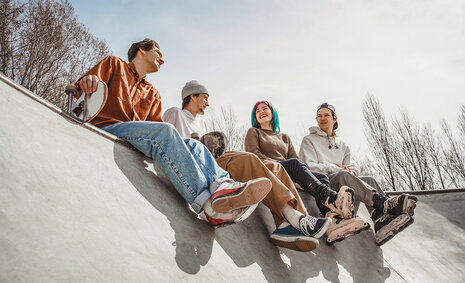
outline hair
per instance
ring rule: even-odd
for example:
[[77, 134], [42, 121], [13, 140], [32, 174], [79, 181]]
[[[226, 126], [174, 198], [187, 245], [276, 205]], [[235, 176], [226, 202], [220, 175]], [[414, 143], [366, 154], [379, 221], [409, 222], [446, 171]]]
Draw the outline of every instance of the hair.
[[183, 99], [182, 104], [182, 109], [183, 109], [190, 103], [191, 99], [191, 95], [192, 95], [196, 97], [200, 95], [201, 94], [192, 94], [187, 96]]
[[260, 122], [259, 124], [256, 117], [256, 111], [259, 104], [263, 103], [267, 105], [270, 109], [272, 113], [272, 118], [270, 123], [272, 128], [274, 132], [279, 133], [280, 133], [279, 119], [278, 114], [276, 110], [270, 102], [266, 101], [258, 101], [254, 106], [252, 111], [251, 116], [252, 127], [257, 128], [261, 128]]
[[154, 40], [147, 38], [144, 39], [144, 40], [137, 42], [133, 43], [131, 46], [128, 51], [128, 60], [129, 62], [133, 61], [137, 54], [137, 52], [141, 49], [145, 51], [152, 50], [154, 47], [159, 48], [159, 47], [158, 43]]

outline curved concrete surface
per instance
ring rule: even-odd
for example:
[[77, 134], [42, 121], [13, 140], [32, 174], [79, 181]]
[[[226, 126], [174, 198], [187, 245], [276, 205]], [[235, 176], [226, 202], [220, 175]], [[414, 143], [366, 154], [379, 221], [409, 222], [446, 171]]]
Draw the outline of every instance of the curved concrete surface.
[[[450, 193], [421, 195], [415, 217], [415, 223], [381, 248], [376, 246], [372, 232], [364, 232], [328, 248], [321, 239], [319, 248], [313, 252], [303, 253], [277, 248], [269, 241], [269, 234], [273, 227], [269, 212], [262, 205], [246, 222], [215, 230], [197, 218], [151, 161], [132, 148], [89, 125], [82, 125], [67, 117], [54, 107], [2, 76], [0, 76], [0, 282], [7, 282], [245, 282], [461, 282], [465, 281], [464, 191]], [[303, 196], [311, 210], [315, 211], [311, 197]], [[368, 216], [362, 207], [361, 215]]]

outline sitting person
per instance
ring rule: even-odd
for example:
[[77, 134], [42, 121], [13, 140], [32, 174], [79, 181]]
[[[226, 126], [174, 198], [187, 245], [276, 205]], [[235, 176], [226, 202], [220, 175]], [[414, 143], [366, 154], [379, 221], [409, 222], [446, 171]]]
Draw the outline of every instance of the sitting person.
[[[281, 166], [276, 166], [275, 174], [254, 155], [246, 152], [229, 151], [219, 156], [216, 160], [221, 167], [229, 172], [232, 178], [236, 180], [245, 181], [264, 176], [272, 181], [272, 190], [261, 202], [271, 210], [277, 229], [270, 236], [271, 241], [278, 246], [301, 251], [309, 251], [314, 249], [319, 245], [316, 239], [324, 234], [331, 220], [314, 218], [308, 214], [293, 184]], [[205, 109], [209, 106], [208, 99], [210, 95], [206, 87], [196, 81], [191, 81], [186, 83], [181, 93], [182, 103], [182, 109], [173, 107], [165, 111], [163, 118], [164, 122], [172, 123], [183, 137], [189, 137], [195, 134], [202, 136], [201, 140], [216, 140], [215, 135], [206, 132], [205, 122], [197, 116], [205, 114]], [[217, 147], [213, 146], [213, 151]]]
[[376, 242], [381, 245], [390, 239], [400, 231], [404, 229], [413, 222], [413, 211], [416, 205], [417, 198], [408, 194], [404, 194], [390, 198], [384, 194], [375, 180], [371, 177], [358, 177], [358, 171], [351, 162], [350, 149], [337, 134], [338, 120], [334, 106], [324, 103], [317, 107], [317, 119], [318, 127], [313, 127], [309, 128], [310, 134], [304, 137], [301, 144], [299, 155], [312, 171], [316, 171], [328, 175], [332, 187], [336, 187], [344, 185], [349, 186], [355, 190], [356, 208], [358, 207], [359, 202], [363, 202], [367, 208], [375, 225], [375, 234]]
[[267, 164], [269, 163], [274, 164], [278, 163], [282, 165], [292, 180], [298, 184], [305, 191], [309, 192], [314, 198], [322, 214], [333, 219], [332, 224], [327, 231], [327, 243], [331, 245], [335, 241], [342, 240], [362, 230], [369, 228], [369, 224], [358, 217], [353, 217], [354, 190], [344, 185], [336, 192], [329, 187], [329, 181], [326, 175], [318, 173], [311, 172], [307, 166], [299, 160], [289, 136], [280, 132], [278, 113], [271, 103], [267, 101], [259, 101], [253, 107], [251, 116], [252, 126], [248, 131], [245, 140], [245, 150], [255, 154]]
[[[190, 139], [183, 140], [173, 126], [162, 122], [160, 94], [146, 79], [146, 74], [157, 72], [163, 63], [162, 54], [158, 45], [154, 40], [146, 39], [132, 44], [128, 51], [129, 64], [114, 56], [107, 57], [92, 68], [75, 83], [78, 88], [77, 97], [83, 93], [90, 94], [96, 91], [98, 80], [107, 84], [109, 96], [106, 103], [100, 112], [90, 123], [124, 140], [152, 159], [168, 177], [178, 192], [192, 207], [198, 213], [204, 211], [213, 226], [221, 220], [222, 213], [227, 213], [234, 210], [247, 210], [261, 201], [271, 191], [271, 182], [265, 178], [258, 178], [245, 183], [236, 182], [232, 180], [228, 173], [219, 167], [210, 153], [200, 142]], [[236, 214], [230, 221], [235, 222], [240, 215]]]

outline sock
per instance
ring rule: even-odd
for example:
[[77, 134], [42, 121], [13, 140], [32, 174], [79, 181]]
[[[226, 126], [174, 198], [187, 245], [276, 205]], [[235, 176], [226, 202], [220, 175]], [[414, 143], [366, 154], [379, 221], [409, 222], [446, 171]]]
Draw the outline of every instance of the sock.
[[287, 221], [296, 229], [300, 230], [300, 218], [305, 215], [295, 209], [289, 205], [287, 205], [283, 208], [282, 212]]

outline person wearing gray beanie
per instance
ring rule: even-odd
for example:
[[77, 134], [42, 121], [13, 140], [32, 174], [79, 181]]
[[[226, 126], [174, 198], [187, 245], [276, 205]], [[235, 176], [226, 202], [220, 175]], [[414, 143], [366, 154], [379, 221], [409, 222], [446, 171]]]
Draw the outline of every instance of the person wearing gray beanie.
[[187, 82], [182, 90], [181, 95], [183, 100], [188, 96], [192, 94], [205, 94], [209, 95], [209, 93], [206, 87], [198, 82], [197, 80], [192, 80], [188, 82]]

